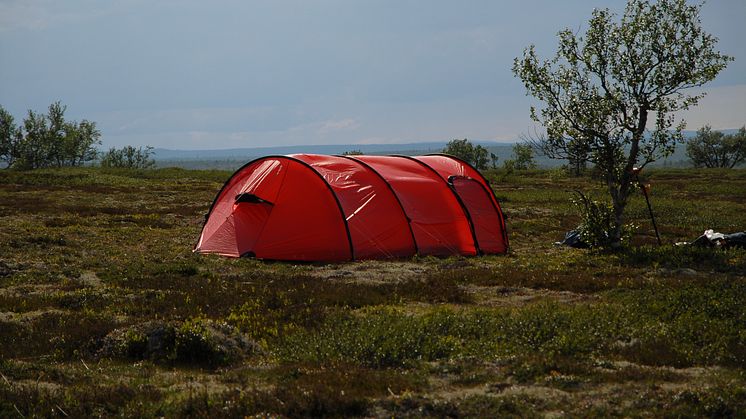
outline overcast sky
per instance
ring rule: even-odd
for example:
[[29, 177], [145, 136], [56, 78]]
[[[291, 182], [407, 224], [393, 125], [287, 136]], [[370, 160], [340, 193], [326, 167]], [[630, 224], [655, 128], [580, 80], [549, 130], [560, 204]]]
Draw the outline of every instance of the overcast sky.
[[[144, 145], [183, 149], [203, 149], [310, 144], [347, 144], [443, 141], [455, 138], [509, 141], [532, 129], [524, 87], [510, 72], [512, 61], [532, 42], [545, 58], [557, 48], [556, 32], [566, 27], [582, 29], [594, 6], [622, 11], [624, 1], [553, 0], [451, 1], [365, 0], [169, 1], [135, 0], [103, 1], [95, 0], [0, 0], [0, 104], [20, 119], [28, 109], [42, 111], [57, 99], [68, 106], [67, 118], [96, 120], [103, 134], [103, 146]], [[710, 94], [696, 109], [684, 115], [693, 130], [708, 122], [715, 128], [738, 128], [746, 123], [746, 0], [712, 0], [704, 6], [702, 21], [707, 30], [720, 38], [719, 49], [737, 59], [705, 89]]]

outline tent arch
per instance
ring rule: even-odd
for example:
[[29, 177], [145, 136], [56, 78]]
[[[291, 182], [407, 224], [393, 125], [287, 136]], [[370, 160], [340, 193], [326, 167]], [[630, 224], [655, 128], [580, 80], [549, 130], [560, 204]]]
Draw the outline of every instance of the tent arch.
[[468, 221], [457, 200], [438, 174], [433, 172], [418, 162], [399, 156], [386, 156], [367, 155], [354, 157], [367, 163], [381, 174], [399, 197], [411, 223], [421, 254], [440, 255], [462, 254], [472, 256], [477, 254]]
[[329, 156], [309, 154], [297, 154], [293, 156], [307, 163], [327, 181], [340, 202], [350, 233], [355, 259], [366, 259], [400, 257], [412, 255], [417, 248], [412, 236], [405, 233], [409, 228], [409, 222], [405, 212], [399, 210], [398, 201], [386, 181], [357, 161], [337, 156]]
[[421, 160], [405, 155], [395, 155], [395, 157], [404, 158], [416, 162], [435, 174], [438, 178], [442, 179], [445, 185], [460, 205], [462, 211], [468, 222], [474, 246], [477, 254], [481, 254], [481, 253], [476, 234], [473, 221], [470, 214], [461, 198], [447, 179], [443, 179], [443, 176], [428, 164]]
[[294, 161], [304, 166], [313, 172], [326, 186], [328, 190], [334, 199], [336, 203], [339, 210], [341, 219], [344, 224], [347, 236], [349, 246], [350, 256], [350, 260], [355, 260], [354, 253], [354, 248], [350, 232], [350, 229], [344, 211], [337, 195], [327, 180], [316, 170], [309, 164], [302, 160], [292, 156], [283, 156], [286, 158]]
[[480, 171], [468, 162], [456, 156], [444, 153], [430, 153], [420, 157], [428, 157], [432, 156], [448, 158], [457, 162], [469, 169], [469, 176], [478, 180], [484, 190], [491, 199], [493, 207], [501, 222], [502, 239], [504, 240], [506, 249], [509, 247], [509, 242], [504, 215], [500, 205], [494, 193], [494, 190], [489, 182]]
[[396, 201], [401, 212], [407, 222], [408, 229], [411, 236], [415, 254], [419, 254], [419, 250], [416, 238], [411, 225], [411, 219], [407, 214], [402, 204], [400, 199], [391, 186], [377, 170], [365, 162], [348, 155], [338, 155], [338, 156], [358, 163], [380, 179], [386, 186]]

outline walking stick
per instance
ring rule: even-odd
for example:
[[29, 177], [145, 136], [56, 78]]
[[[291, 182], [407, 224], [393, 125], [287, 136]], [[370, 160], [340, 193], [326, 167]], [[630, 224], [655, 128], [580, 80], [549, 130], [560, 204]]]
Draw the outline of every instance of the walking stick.
[[646, 187], [640, 182], [639, 177], [640, 168], [635, 168], [631, 171], [635, 176], [635, 180], [641, 188], [646, 201], [647, 206], [655, 232], [658, 244], [660, 247], [662, 244], [661, 239], [659, 233], [654, 215], [652, 209]]

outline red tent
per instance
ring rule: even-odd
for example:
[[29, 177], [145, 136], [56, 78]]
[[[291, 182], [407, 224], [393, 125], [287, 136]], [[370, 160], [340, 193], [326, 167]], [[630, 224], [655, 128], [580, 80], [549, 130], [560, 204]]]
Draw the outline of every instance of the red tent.
[[502, 211], [486, 179], [469, 164], [449, 155], [403, 156], [336, 156], [296, 154], [285, 156], [268, 156], [250, 162], [235, 172], [219, 192], [209, 211], [195, 251], [235, 257], [250, 256], [265, 259], [305, 261], [334, 261], [404, 257], [415, 255], [469, 255], [506, 253], [508, 242]]

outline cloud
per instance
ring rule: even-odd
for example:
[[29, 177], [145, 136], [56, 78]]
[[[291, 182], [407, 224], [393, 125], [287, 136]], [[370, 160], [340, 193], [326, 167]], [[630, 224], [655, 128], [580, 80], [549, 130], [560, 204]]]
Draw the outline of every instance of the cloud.
[[27, 30], [41, 30], [59, 24], [68, 24], [95, 19], [114, 12], [119, 4], [113, 2], [109, 3], [89, 1], [79, 2], [40, 0], [0, 0], [0, 31]]
[[[297, 145], [392, 143], [432, 141], [444, 141], [456, 138], [467, 138], [475, 140], [514, 140], [528, 119], [528, 105], [523, 101], [495, 101], [482, 99], [451, 101], [432, 103], [383, 104], [316, 104], [299, 108], [283, 106], [268, 108], [212, 108], [202, 109], [123, 113], [112, 113], [106, 118], [92, 117], [98, 122], [103, 134], [104, 146], [147, 145], [176, 149], [207, 149]], [[343, 108], [351, 115], [365, 115], [365, 117], [336, 117], [326, 109], [338, 110]], [[310, 114], [302, 111], [310, 108], [318, 110]], [[129, 123], [130, 127], [123, 130], [117, 129]]]
[[335, 120], [331, 120], [323, 122], [317, 131], [318, 133], [323, 135], [331, 133], [337, 131], [352, 131], [358, 129], [361, 124], [354, 119], [348, 118], [347, 119]]
[[0, 30], [27, 29], [39, 29], [44, 27], [48, 24], [49, 16], [45, 9], [38, 4], [31, 2], [27, 2], [20, 0], [9, 0], [0, 2]]
[[96, 120], [100, 126], [112, 134], [119, 135], [158, 134], [178, 131], [183, 132], [230, 132], [248, 130], [260, 132], [284, 129], [292, 125], [292, 121], [288, 121], [286, 110], [280, 111], [272, 106], [256, 106], [254, 107], [230, 107], [208, 108], [175, 109], [133, 110], [92, 113], [90, 119]]

